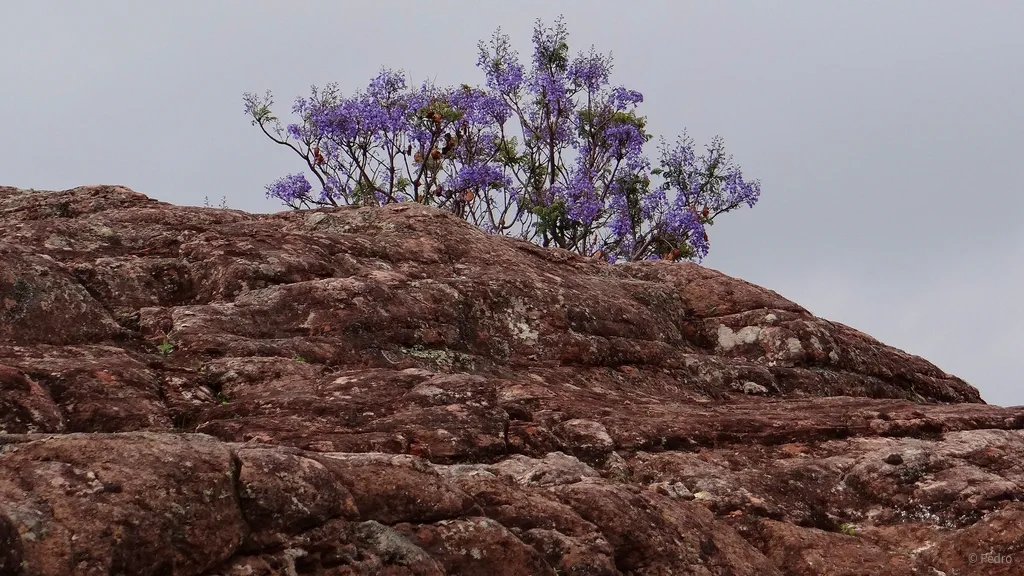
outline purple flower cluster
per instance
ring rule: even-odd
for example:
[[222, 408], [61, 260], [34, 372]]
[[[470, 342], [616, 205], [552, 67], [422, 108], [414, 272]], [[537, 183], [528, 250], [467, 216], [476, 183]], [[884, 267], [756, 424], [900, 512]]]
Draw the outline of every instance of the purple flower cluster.
[[508, 121], [512, 114], [510, 107], [499, 97], [478, 88], [473, 88], [467, 85], [453, 90], [446, 96], [449, 105], [462, 114], [462, 120], [470, 125], [479, 126], [502, 126]]
[[470, 164], [462, 166], [458, 173], [446, 182], [448, 189], [458, 192], [470, 190], [476, 194], [491, 188], [503, 188], [511, 185], [511, 180], [499, 167], [489, 164]]
[[706, 154], [698, 157], [693, 146], [693, 140], [684, 133], [672, 148], [661, 142], [661, 172], [665, 179], [664, 188], [677, 190], [685, 205], [692, 207], [700, 206], [707, 207], [713, 212], [722, 212], [732, 210], [743, 204], [753, 207], [760, 195], [760, 185], [758, 181], [746, 182], [739, 167], [734, 164], [731, 156], [725, 156], [723, 139], [716, 137], [708, 147]]
[[699, 158], [685, 133], [671, 148], [663, 140], [656, 169], [643, 151], [651, 137], [636, 107], [644, 101], [641, 92], [610, 84], [612, 58], [594, 51], [570, 57], [567, 29], [560, 18], [553, 27], [535, 26], [530, 70], [523, 66], [508, 37], [497, 30], [489, 43], [480, 41], [478, 62], [486, 85], [443, 88], [426, 83], [412, 89], [404, 73], [383, 69], [364, 90], [344, 98], [334, 84], [295, 100], [291, 111], [301, 120], [282, 128], [270, 111], [271, 96], [244, 95], [246, 114], [274, 141], [295, 151], [322, 185], [318, 195], [303, 173], [285, 176], [267, 187], [267, 194], [293, 206], [330, 206], [342, 203], [373, 204], [414, 201], [449, 209], [491, 232], [517, 234], [534, 241], [616, 261], [672, 257], [703, 258], [709, 250], [706, 228], [719, 214], [756, 203], [760, 193], [759, 181], [747, 182], [717, 137]]
[[287, 204], [291, 205], [297, 202], [304, 200], [312, 189], [311, 185], [303, 173], [285, 175], [266, 187], [266, 197], [279, 199]]
[[500, 34], [500, 27], [492, 39], [489, 47], [482, 41], [478, 44], [479, 52], [477, 66], [484, 70], [486, 77], [486, 86], [496, 94], [507, 94], [518, 95], [525, 82], [525, 73], [518, 61], [518, 54], [511, 46], [508, 36]]

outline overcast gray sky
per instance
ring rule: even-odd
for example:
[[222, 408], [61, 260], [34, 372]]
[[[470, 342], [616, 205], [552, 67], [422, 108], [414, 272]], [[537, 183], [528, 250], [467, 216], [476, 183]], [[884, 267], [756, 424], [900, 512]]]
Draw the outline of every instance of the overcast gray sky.
[[722, 216], [711, 231], [712, 249], [704, 264], [777, 291], [820, 316], [852, 325], [891, 345], [922, 356], [977, 386], [990, 404], [1024, 405], [1024, 305], [1016, 295], [1024, 282], [1024, 196], [1018, 171], [1024, 166], [1024, 2], [911, 1], [637, 2], [472, 1], [296, 2], [262, 0], [122, 1], [8, 1], [0, 4], [0, 184], [51, 190], [98, 183], [121, 184], [166, 202], [195, 205], [225, 197], [230, 207], [259, 213], [286, 209], [264, 197], [264, 184], [300, 168], [297, 157], [263, 137], [242, 113], [242, 92], [273, 90], [279, 116], [288, 117], [292, 100], [316, 85], [337, 82], [346, 95], [363, 86], [384, 66], [408, 71], [416, 84], [429, 77], [441, 85], [484, 82], [476, 66], [476, 44], [501, 26], [528, 64], [533, 21], [565, 15], [573, 53], [590, 47], [615, 56], [612, 81], [643, 92], [650, 131], [671, 140], [686, 127], [700, 145], [719, 133], [748, 177], [762, 180], [762, 197], [757, 207]]

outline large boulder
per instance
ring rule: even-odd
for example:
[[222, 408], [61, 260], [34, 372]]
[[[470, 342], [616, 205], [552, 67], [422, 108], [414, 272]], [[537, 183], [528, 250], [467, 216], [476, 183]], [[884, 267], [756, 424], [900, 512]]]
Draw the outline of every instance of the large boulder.
[[1023, 560], [1024, 409], [987, 406], [975, 388], [920, 358], [890, 347], [849, 327], [814, 316], [779, 294], [698, 265], [657, 261], [615, 265], [484, 233], [449, 214], [416, 204], [258, 214], [165, 204], [119, 186], [90, 186], [54, 193], [0, 187], [0, 575], [582, 574], [951, 574], [984, 564], [985, 574], [1019, 574]]

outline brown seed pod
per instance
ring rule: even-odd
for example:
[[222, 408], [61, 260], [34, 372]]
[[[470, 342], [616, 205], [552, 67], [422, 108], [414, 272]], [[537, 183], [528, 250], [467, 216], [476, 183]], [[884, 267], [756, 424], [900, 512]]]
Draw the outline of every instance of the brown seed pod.
[[434, 160], [439, 160], [441, 157], [441, 152], [437, 149], [435, 148], [431, 150], [431, 158]]
[[422, 152], [417, 151], [415, 155], [414, 156], [414, 162], [417, 163], [422, 163], [423, 161], [423, 156]]

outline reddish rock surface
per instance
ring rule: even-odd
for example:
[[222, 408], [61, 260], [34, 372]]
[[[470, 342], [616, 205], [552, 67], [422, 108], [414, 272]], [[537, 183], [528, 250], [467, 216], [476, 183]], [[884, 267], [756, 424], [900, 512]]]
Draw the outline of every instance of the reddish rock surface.
[[932, 365], [841, 324], [819, 318], [774, 292], [693, 264], [654, 262], [614, 265], [483, 233], [450, 215], [418, 205], [252, 214], [231, 210], [172, 206], [118, 186], [91, 186], [54, 193], [0, 187], [0, 575], [443, 575], [858, 575], [1024, 575], [1024, 409], [986, 405], [974, 387]]

